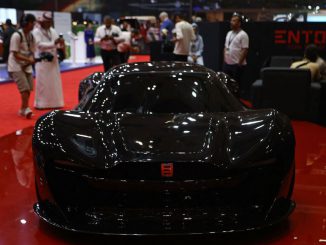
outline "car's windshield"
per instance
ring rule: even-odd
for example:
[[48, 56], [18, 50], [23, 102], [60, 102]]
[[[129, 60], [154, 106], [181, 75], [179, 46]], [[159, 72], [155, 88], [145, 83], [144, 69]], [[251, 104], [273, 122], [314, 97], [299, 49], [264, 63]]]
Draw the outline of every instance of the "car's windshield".
[[207, 73], [159, 73], [149, 74], [148, 73], [119, 76], [103, 83], [98, 87], [91, 100], [88, 109], [92, 111], [132, 112], [135, 113], [185, 113], [208, 112], [222, 112], [242, 110], [242, 106], [228, 91], [220, 82]]

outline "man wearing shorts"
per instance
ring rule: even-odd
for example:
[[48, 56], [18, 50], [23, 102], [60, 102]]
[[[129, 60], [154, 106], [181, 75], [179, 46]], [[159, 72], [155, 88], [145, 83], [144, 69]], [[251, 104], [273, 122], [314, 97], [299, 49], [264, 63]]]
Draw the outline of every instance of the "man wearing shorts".
[[29, 107], [29, 102], [30, 94], [33, 89], [32, 64], [35, 63], [33, 54], [34, 48], [34, 39], [31, 32], [33, 30], [36, 19], [34, 15], [30, 14], [22, 15], [20, 22], [21, 29], [20, 29], [12, 35], [10, 42], [10, 52], [8, 62], [8, 70], [9, 74], [16, 83], [19, 91], [21, 95], [21, 106], [18, 114], [29, 119], [32, 115], [32, 111]]

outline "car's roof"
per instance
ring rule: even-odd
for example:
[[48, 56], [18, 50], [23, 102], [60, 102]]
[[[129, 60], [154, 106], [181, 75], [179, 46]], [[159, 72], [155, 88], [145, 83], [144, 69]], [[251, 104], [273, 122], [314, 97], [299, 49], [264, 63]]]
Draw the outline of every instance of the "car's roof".
[[110, 75], [123, 74], [133, 73], [131, 74], [137, 73], [168, 72], [201, 73], [212, 73], [213, 71], [203, 66], [198, 65], [190, 63], [182, 62], [161, 61], [159, 62], [142, 62], [134, 63], [122, 64], [108, 71], [109, 76]]

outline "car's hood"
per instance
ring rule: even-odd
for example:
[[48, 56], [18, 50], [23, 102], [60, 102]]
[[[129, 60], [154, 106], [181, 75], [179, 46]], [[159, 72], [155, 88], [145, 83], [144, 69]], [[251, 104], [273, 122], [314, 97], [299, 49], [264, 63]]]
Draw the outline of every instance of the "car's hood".
[[[275, 127], [275, 110], [261, 110], [259, 111], [248, 111], [229, 113], [203, 113], [181, 114], [134, 114], [130, 113], [92, 114], [83, 114], [80, 119], [70, 115], [67, 119], [67, 113], [58, 113], [55, 120], [56, 132], [64, 150], [70, 155], [89, 162], [94, 162], [94, 165], [100, 166], [102, 161], [108, 167], [110, 163], [127, 162], [166, 162], [170, 161], [191, 162], [208, 162], [216, 164], [228, 165], [243, 161], [253, 155], [258, 156], [257, 149], [263, 149], [262, 153], [266, 155], [265, 149], [272, 153], [275, 148], [273, 144], [278, 141], [267, 140]], [[282, 137], [279, 132], [272, 137]]]

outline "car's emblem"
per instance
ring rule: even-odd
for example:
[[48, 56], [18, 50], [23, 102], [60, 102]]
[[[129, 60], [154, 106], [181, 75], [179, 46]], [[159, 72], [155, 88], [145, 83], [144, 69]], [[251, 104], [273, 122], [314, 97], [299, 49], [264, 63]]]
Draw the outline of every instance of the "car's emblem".
[[173, 167], [173, 163], [161, 163], [161, 176], [164, 177], [172, 177], [174, 173]]

